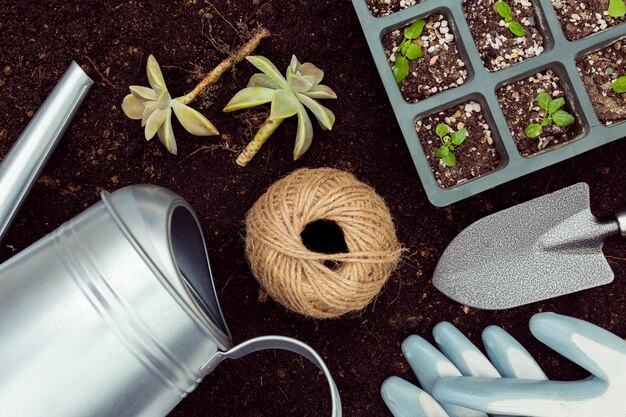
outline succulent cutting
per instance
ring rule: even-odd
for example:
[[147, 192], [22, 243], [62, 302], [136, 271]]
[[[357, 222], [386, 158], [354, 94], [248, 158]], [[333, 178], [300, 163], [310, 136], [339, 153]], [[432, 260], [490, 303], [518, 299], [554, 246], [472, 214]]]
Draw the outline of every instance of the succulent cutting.
[[236, 163], [241, 166], [246, 166], [266, 141], [285, 119], [297, 115], [298, 119], [298, 125], [293, 156], [296, 161], [310, 148], [313, 137], [313, 126], [306, 107], [312, 112], [324, 130], [331, 130], [336, 120], [333, 112], [316, 101], [316, 99], [337, 99], [335, 92], [330, 88], [320, 83], [324, 76], [324, 72], [311, 63], [301, 64], [294, 54], [284, 77], [270, 60], [262, 56], [249, 56], [245, 59], [262, 72], [253, 75], [250, 79], [247, 87], [238, 92], [229, 102], [224, 109], [225, 112], [231, 112], [264, 104], [271, 103], [270, 114], [251, 141], [237, 158]]
[[177, 147], [171, 121], [173, 111], [183, 127], [189, 132], [197, 136], [204, 136], [219, 135], [218, 131], [212, 123], [198, 111], [186, 105], [191, 101], [187, 96], [172, 99], [167, 88], [159, 65], [154, 56], [150, 54], [147, 64], [147, 75], [150, 87], [138, 86], [129, 86], [131, 93], [124, 98], [122, 108], [125, 114], [130, 118], [136, 120], [141, 120], [141, 124], [144, 129], [146, 140], [151, 140], [156, 134], [170, 153], [177, 154]]

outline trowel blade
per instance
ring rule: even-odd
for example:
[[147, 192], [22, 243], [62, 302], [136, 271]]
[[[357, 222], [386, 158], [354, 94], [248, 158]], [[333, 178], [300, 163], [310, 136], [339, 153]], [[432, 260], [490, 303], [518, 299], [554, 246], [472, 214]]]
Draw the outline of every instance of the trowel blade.
[[494, 310], [514, 307], [610, 283], [614, 275], [602, 252], [604, 238], [618, 232], [617, 224], [599, 222], [592, 214], [589, 207], [589, 189], [586, 183], [580, 183], [488, 216], [474, 223], [461, 232], [447, 247], [439, 261], [434, 273], [433, 282], [436, 288], [454, 300], [471, 307]]

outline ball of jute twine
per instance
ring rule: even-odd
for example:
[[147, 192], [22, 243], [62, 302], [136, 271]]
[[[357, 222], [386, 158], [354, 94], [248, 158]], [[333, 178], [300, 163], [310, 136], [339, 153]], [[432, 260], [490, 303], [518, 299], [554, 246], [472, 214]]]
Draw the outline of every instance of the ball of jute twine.
[[[270, 296], [287, 308], [299, 313], [316, 318], [331, 318], [364, 308], [378, 293], [398, 263], [402, 249], [397, 239], [389, 210], [381, 197], [370, 187], [346, 172], [328, 168], [315, 169], [300, 169], [273, 184], [246, 215], [246, 252], [253, 274]], [[331, 254], [310, 251], [301, 240], [301, 233], [308, 224], [319, 220], [334, 222], [343, 232], [348, 252]], [[333, 269], [325, 265], [329, 260], [339, 266]]]

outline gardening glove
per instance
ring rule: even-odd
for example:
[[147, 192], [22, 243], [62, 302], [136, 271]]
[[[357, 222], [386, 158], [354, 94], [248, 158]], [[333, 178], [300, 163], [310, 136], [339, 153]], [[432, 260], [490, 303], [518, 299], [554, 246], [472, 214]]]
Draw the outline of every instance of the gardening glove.
[[584, 380], [573, 382], [543, 381], [534, 381], [519, 379], [498, 379], [467, 377], [444, 378], [436, 382], [434, 389], [435, 398], [490, 413], [501, 413], [513, 416], [546, 417], [626, 417], [626, 341], [619, 337], [603, 329], [585, 321], [552, 313], [542, 313], [534, 316], [530, 322], [530, 330], [537, 339], [590, 372], [592, 376]]
[[461, 407], [448, 402], [438, 402], [431, 395], [436, 382], [442, 377], [463, 376], [494, 378], [521, 378], [535, 380], [547, 380], [546, 376], [525, 348], [500, 327], [490, 326], [483, 331], [482, 337], [489, 359], [458, 330], [451, 323], [443, 322], [433, 328], [433, 335], [439, 350], [422, 338], [414, 335], [406, 339], [402, 345], [403, 354], [420, 382], [422, 389], [398, 377], [391, 377], [384, 382], [381, 389], [383, 399], [395, 417], [488, 417], [485, 413]]

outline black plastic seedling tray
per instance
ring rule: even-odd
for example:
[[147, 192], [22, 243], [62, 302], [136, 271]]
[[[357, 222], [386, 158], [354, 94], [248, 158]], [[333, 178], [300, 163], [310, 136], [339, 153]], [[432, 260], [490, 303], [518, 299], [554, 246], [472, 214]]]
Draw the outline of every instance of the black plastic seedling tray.
[[[537, 26], [544, 36], [544, 51], [541, 55], [495, 72], [488, 72], [484, 67], [463, 12], [462, 0], [426, 0], [418, 4], [384, 17], [376, 17], [371, 14], [365, 0], [352, 0], [378, 70], [424, 188], [430, 201], [437, 206], [446, 206], [522, 176], [541, 169], [626, 136], [626, 121], [606, 127], [598, 118], [575, 64], [577, 58], [603, 48], [626, 34], [626, 24], [622, 24], [577, 41], [568, 41], [562, 31], [559, 20], [550, 0], [532, 0], [536, 13]], [[434, 14], [442, 14], [447, 17], [462, 57], [469, 67], [467, 80], [464, 84], [415, 103], [410, 103], [405, 100], [396, 82], [382, 43], [383, 35], [400, 28], [415, 20]], [[470, 100], [480, 103], [486, 120], [495, 129], [494, 142], [501, 159], [499, 167], [489, 173], [450, 188], [442, 188], [437, 182], [418, 137], [415, 125], [416, 119]], [[496, 96], [496, 90], [504, 86], [550, 68], [561, 80], [561, 85], [580, 127], [578, 137], [559, 146], [527, 158], [519, 153]]]

